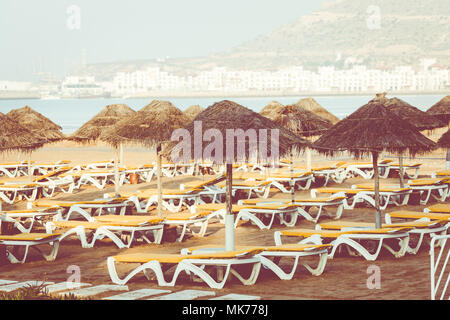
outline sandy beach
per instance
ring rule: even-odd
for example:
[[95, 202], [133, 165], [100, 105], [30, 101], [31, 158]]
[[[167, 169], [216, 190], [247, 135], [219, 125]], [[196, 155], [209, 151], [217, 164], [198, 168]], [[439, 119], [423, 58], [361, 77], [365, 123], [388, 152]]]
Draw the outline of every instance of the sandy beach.
[[[430, 298], [430, 258], [427, 246], [423, 246], [417, 255], [408, 255], [398, 259], [385, 252], [375, 261], [367, 261], [360, 257], [340, 256], [328, 261], [324, 273], [317, 277], [312, 275], [303, 268], [299, 268], [294, 278], [288, 281], [281, 281], [267, 269], [261, 272], [255, 286], [244, 286], [234, 280], [226, 284], [224, 290], [214, 290], [222, 295], [229, 293], [256, 295], [265, 300], [340, 299], [360, 299], [413, 300]], [[93, 284], [112, 284], [107, 270], [106, 261], [107, 257], [123, 253], [145, 252], [166, 253], [179, 253], [182, 248], [206, 244], [224, 244], [224, 226], [214, 223], [209, 225], [207, 235], [203, 238], [189, 238], [180, 243], [174, 242], [169, 233], [165, 235], [160, 245], [138, 244], [129, 249], [119, 249], [113, 244], [105, 240], [96, 244], [95, 248], [83, 249], [77, 239], [66, 239], [61, 243], [57, 258], [52, 262], [47, 262], [34, 252], [30, 253], [28, 260], [25, 264], [7, 265], [0, 267], [1, 279], [22, 281], [29, 280], [46, 280], [56, 282], [66, 281], [70, 275], [67, 271], [68, 267], [74, 265], [79, 266], [81, 271], [81, 281]], [[32, 160], [36, 162], [51, 162], [61, 160], [71, 160], [73, 165], [113, 159], [113, 150], [105, 145], [82, 146], [67, 142], [62, 142], [47, 146], [33, 153]], [[236, 243], [240, 245], [274, 245], [274, 232], [285, 228], [278, 225], [269, 230], [261, 230], [254, 225], [244, 224], [235, 229]], [[445, 150], [438, 149], [433, 153], [421, 156], [417, 159], [406, 159], [406, 163], [422, 162], [420, 177], [429, 177], [431, 172], [445, 168]], [[57, 194], [53, 199], [68, 200], [89, 200], [103, 197], [103, 193], [115, 191], [112, 185], [101, 191], [91, 186], [85, 186], [71, 194]], [[127, 165], [136, 165], [153, 162], [155, 158], [153, 151], [138, 147], [125, 148], [124, 160]], [[353, 210], [344, 210], [341, 220], [374, 222], [374, 208], [360, 207]], [[367, 268], [374, 265], [381, 269], [381, 289], [368, 289], [367, 282], [369, 276]], [[141, 273], [127, 284], [130, 290], [145, 288], [159, 288], [155, 281], [148, 281]], [[174, 288], [168, 288], [174, 291], [188, 289], [211, 290], [206, 284], [190, 282], [187, 276]], [[187, 176], [181, 176], [170, 179], [163, 178], [164, 188], [179, 188], [179, 184], [198, 178]], [[121, 190], [130, 191], [157, 187], [154, 179], [151, 183], [121, 186]], [[13, 162], [19, 159], [26, 160], [23, 154], [10, 153], [1, 155], [0, 162]], [[352, 178], [339, 185], [332, 183], [330, 187], [349, 187], [354, 184], [369, 182], [361, 178]], [[339, 159], [328, 159], [314, 154], [313, 165], [332, 163]], [[3, 204], [3, 210], [9, 210], [25, 207], [27, 203], [23, 201], [12, 205]], [[314, 228], [314, 224], [303, 219], [297, 224], [297, 228]], [[446, 129], [429, 132], [429, 137], [435, 141]], [[400, 209], [423, 211], [424, 206], [416, 205], [408, 205]], [[296, 197], [309, 196], [309, 190], [296, 192]], [[383, 179], [382, 183], [398, 183], [398, 178]], [[272, 193], [271, 197], [286, 197], [280, 193]], [[120, 271], [131, 270], [129, 266], [121, 266]], [[94, 297], [98, 299], [113, 294], [108, 293]], [[325, 215], [321, 222], [332, 221]], [[399, 209], [395, 207], [389, 206], [386, 211]], [[26, 181], [27, 177], [21, 177], [17, 180]], [[299, 158], [295, 161], [299, 163], [304, 159]], [[2, 177], [0, 181], [11, 180]], [[355, 161], [348, 157], [346, 161]]]

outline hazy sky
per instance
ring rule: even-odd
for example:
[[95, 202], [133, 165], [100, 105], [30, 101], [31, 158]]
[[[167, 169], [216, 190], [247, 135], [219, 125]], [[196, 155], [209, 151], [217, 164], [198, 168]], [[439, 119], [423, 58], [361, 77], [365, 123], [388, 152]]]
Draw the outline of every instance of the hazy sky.
[[87, 63], [153, 58], [169, 56], [174, 57], [200, 56], [225, 50], [295, 20], [320, 8], [324, 0], [229, 0], [225, 1], [213, 0], [89, 0], [0, 0], [0, 80], [28, 80], [34, 71], [48, 71], [61, 75], [81, 64], [82, 50], [85, 49]]

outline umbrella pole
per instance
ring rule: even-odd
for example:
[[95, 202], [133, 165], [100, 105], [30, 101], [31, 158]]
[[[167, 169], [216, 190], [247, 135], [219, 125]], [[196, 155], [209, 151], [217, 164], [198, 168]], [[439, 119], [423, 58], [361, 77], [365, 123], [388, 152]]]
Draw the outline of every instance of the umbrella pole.
[[234, 223], [234, 218], [232, 210], [232, 164], [227, 162], [226, 167], [226, 204], [225, 227], [225, 231], [226, 235], [225, 237], [226, 251], [234, 251], [235, 249]]
[[381, 228], [381, 217], [380, 202], [379, 185], [379, 181], [378, 160], [378, 152], [373, 151], [372, 154], [374, 172], [375, 186], [375, 210], [376, 208], [375, 216], [375, 220], [376, 228]]
[[446, 170], [450, 170], [450, 148], [447, 148], [446, 155]]
[[400, 187], [403, 188], [404, 188], [405, 185], [404, 180], [404, 173], [403, 158], [401, 155], [399, 158], [399, 171], [400, 183]]
[[32, 180], [32, 176], [31, 161], [31, 150], [28, 154], [28, 181], [30, 184]]
[[119, 162], [122, 167], [123, 164], [123, 160], [124, 162], [123, 155], [123, 144], [121, 143], [119, 148], [120, 152], [119, 157]]
[[116, 197], [120, 197], [119, 188], [119, 179], [118, 160], [118, 150], [116, 146], [114, 149], [114, 167], [115, 191], [115, 195]]
[[158, 217], [162, 217], [162, 182], [161, 178], [162, 174], [162, 169], [161, 148], [161, 144], [158, 144], [157, 149], [157, 181], [158, 201], [157, 209], [158, 213]]
[[291, 189], [291, 199], [292, 203], [295, 203], [295, 187], [293, 179], [294, 174], [293, 173], [293, 154], [291, 149], [290, 154], [290, 175], [291, 179], [290, 183]]
[[308, 146], [306, 149], [306, 165], [307, 171], [311, 171], [312, 167], [312, 151]]

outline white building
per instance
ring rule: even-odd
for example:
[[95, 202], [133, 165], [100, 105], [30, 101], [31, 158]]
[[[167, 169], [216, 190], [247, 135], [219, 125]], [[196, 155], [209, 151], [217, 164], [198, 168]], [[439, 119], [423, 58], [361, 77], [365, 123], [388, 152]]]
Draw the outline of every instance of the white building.
[[91, 76], [69, 76], [64, 79], [61, 85], [61, 93], [63, 97], [80, 97], [99, 96], [103, 96], [104, 92], [103, 88], [95, 81], [95, 77]]

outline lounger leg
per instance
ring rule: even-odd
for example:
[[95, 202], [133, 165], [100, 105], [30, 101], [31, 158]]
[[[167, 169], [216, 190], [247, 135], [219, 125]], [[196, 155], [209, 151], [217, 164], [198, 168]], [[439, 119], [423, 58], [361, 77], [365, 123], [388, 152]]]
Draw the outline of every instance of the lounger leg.
[[256, 262], [258, 263], [254, 263], [252, 269], [250, 276], [246, 279], [242, 277], [239, 273], [232, 268], [230, 270], [231, 274], [239, 280], [245, 285], [253, 285], [256, 281], [258, 277], [260, 270], [261, 266], [261, 262]]
[[340, 236], [335, 240], [334, 240], [332, 244], [333, 244], [333, 248], [331, 253], [330, 256], [331, 260], [333, 258], [336, 251], [342, 243], [343, 244], [344, 244], [355, 250], [367, 260], [370, 261], [375, 261], [378, 256], [380, 251], [381, 251], [383, 239], [379, 239], [378, 246], [375, 252], [376, 253], [371, 254], [368, 250], [355, 240], [345, 237]]
[[297, 210], [298, 214], [305, 218], [305, 219], [309, 221], [316, 222], [317, 217], [315, 220], [305, 209], [304, 209], [300, 207], [298, 207]]
[[342, 204], [340, 205], [339, 205], [336, 212], [336, 217], [335, 215], [334, 219], [340, 219], [342, 215], [343, 211], [343, 209], [344, 205]]
[[[227, 265], [222, 281], [217, 281], [210, 276], [207, 272], [200, 267], [194, 264], [187, 259], [180, 262], [175, 270], [171, 285], [174, 285], [178, 276], [182, 271], [186, 272], [190, 272], [197, 276], [210, 286], [211, 288], [218, 289], [222, 289], [227, 279], [230, 272], [231, 266]], [[158, 282], [159, 284], [159, 277]]]
[[298, 215], [298, 210], [295, 212], [286, 213], [290, 215], [290, 220], [288, 221], [285, 220], [285, 213], [282, 213], [278, 215], [280, 220], [280, 223], [285, 225], [288, 227], [293, 227], [297, 223]]
[[25, 245], [24, 252], [22, 259], [19, 259], [14, 256], [10, 251], [7, 251], [7, 257], [10, 262], [10, 263], [15, 264], [23, 264], [26, 260], [28, 253], [29, 245]]
[[383, 247], [387, 249], [390, 252], [397, 258], [403, 257], [407, 251], [409, 243], [410, 238], [409, 235], [400, 240], [400, 249], [396, 251], [396, 250], [385, 244], [383, 244]]
[[322, 274], [325, 268], [328, 257], [328, 253], [326, 252], [322, 252], [324, 253], [321, 253], [319, 258], [319, 262], [316, 268], [313, 268], [309, 265], [305, 263], [302, 263], [303, 266], [313, 275], [318, 276]]
[[118, 276], [115, 263], [117, 261], [112, 257], [107, 257], [107, 265], [110, 277], [112, 282], [119, 285], [124, 285], [133, 277], [137, 274], [147, 269], [151, 269], [155, 274], [158, 280], [158, 284], [163, 286], [164, 285], [171, 285], [164, 281], [164, 276], [162, 271], [161, 266], [158, 261], [151, 261], [147, 263], [141, 265], [130, 272], [126, 277], [122, 279]]

